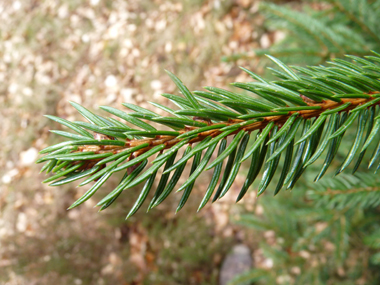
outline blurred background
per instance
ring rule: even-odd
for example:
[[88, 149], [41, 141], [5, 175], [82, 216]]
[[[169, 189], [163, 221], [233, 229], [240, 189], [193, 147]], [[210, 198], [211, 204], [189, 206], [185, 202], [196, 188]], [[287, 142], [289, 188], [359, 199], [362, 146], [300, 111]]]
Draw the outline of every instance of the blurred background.
[[[259, 282], [266, 284], [370, 284], [378, 279], [380, 256], [374, 258], [377, 248], [372, 240], [366, 243], [360, 231], [376, 234], [378, 208], [371, 207], [371, 227], [363, 229], [363, 221], [370, 223], [366, 210], [358, 207], [359, 214], [348, 211], [346, 206], [315, 209], [318, 190], [305, 182], [291, 193], [285, 192], [274, 198], [266, 196], [257, 200], [255, 192], [251, 190], [238, 205], [234, 201], [245, 179], [247, 169], [242, 170], [229, 193], [220, 201], [196, 211], [207, 187], [199, 179], [187, 204], [178, 214], [174, 214], [180, 196], [172, 195], [163, 204], [146, 214], [143, 208], [126, 222], [125, 217], [140, 191], [129, 191], [120, 197], [116, 205], [99, 214], [93, 207], [102, 196], [115, 186], [117, 180], [113, 179], [85, 204], [70, 211], [65, 210], [87, 190], [70, 185], [54, 188], [40, 183], [45, 179], [35, 162], [41, 149], [62, 140], [48, 131], [61, 127], [42, 116], [47, 113], [71, 120], [82, 119], [68, 101], [74, 101], [100, 114], [99, 105], [107, 105], [122, 109], [121, 102], [127, 102], [151, 109], [147, 101], [169, 104], [160, 94], [178, 92], [163, 69], [173, 71], [192, 91], [206, 86], [226, 87], [230, 82], [251, 80], [238, 67], [243, 66], [262, 75], [268, 62], [261, 59], [264, 50], [288, 45], [286, 57], [307, 64], [319, 63], [331, 56], [340, 56], [348, 50], [355, 54], [366, 52], [380, 42], [361, 32], [360, 25], [347, 16], [333, 18], [340, 12], [328, 1], [271, 1], [280, 7], [328, 20], [321, 23], [329, 27], [332, 20], [341, 21], [338, 31], [342, 35], [358, 31], [354, 41], [350, 40], [350, 50], [345, 46], [337, 50], [327, 44], [318, 52], [303, 53], [302, 37], [287, 32], [283, 24], [275, 19], [277, 6], [260, 6], [260, 0], [185, 0], [181, 1], [159, 0], [14, 1], [4, 0], [0, 3], [0, 130], [2, 141], [0, 152], [0, 284], [219, 284], [222, 265], [226, 256], [237, 243], [248, 246], [254, 269], [232, 283]], [[349, 181], [353, 185], [360, 185], [360, 180], [343, 176], [336, 184], [341, 191], [342, 181]], [[206, 173], [200, 178], [209, 181]], [[378, 1], [363, 1], [371, 4]]]

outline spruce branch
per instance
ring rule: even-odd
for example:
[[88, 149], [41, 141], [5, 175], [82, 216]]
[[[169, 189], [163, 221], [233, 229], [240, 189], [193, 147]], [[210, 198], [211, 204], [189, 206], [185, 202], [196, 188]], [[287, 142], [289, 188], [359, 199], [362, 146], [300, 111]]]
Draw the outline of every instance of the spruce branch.
[[[107, 106], [99, 108], [125, 121], [128, 125], [113, 118], [106, 118], [93, 113], [77, 103], [70, 102], [88, 122], [72, 122], [53, 116], [47, 117], [73, 130], [78, 134], [61, 131], [51, 131], [71, 140], [48, 147], [41, 151], [45, 156], [39, 159], [37, 163], [46, 162], [41, 171], [56, 173], [42, 182], [57, 186], [85, 178], [80, 186], [96, 181], [94, 185], [69, 208], [76, 207], [87, 200], [116, 172], [124, 171], [124, 175], [118, 186], [97, 204], [103, 210], [111, 205], [123, 191], [146, 181], [139, 197], [128, 216], [133, 215], [142, 205], [153, 187], [155, 178], [159, 170], [164, 169], [148, 209], [155, 207], [165, 200], [177, 184], [188, 161], [193, 158], [190, 176], [178, 190], [183, 193], [177, 212], [185, 205], [200, 174], [208, 170], [214, 169], [210, 184], [200, 205], [199, 210], [209, 201], [223, 172], [213, 202], [223, 197], [230, 189], [243, 162], [251, 157], [248, 175], [236, 201], [242, 199], [260, 172], [264, 168], [257, 195], [264, 193], [275, 175], [278, 166], [283, 165], [280, 177], [274, 191], [275, 196], [283, 188], [292, 189], [307, 167], [317, 161], [322, 154], [327, 154], [316, 181], [323, 177], [336, 155], [343, 137], [347, 131], [356, 128], [356, 136], [341, 166], [336, 170], [336, 175], [345, 170], [357, 156], [354, 173], [365, 159], [366, 150], [377, 143], [369, 162], [369, 168], [376, 164], [380, 156], [380, 145], [378, 137], [380, 126], [380, 118], [377, 107], [380, 103], [380, 55], [374, 52], [373, 56], [361, 57], [347, 56], [355, 62], [337, 59], [330, 62], [330, 67], [321, 66], [305, 68], [288, 66], [274, 57], [268, 57], [281, 68], [273, 71], [281, 80], [270, 82], [243, 68], [256, 81], [245, 83], [233, 83], [234, 86], [252, 93], [261, 98], [257, 99], [246, 93], [236, 93], [215, 87], [205, 87], [206, 91], [190, 91], [174, 74], [167, 72], [184, 96], [162, 94], [181, 109], [177, 110], [153, 103], [173, 116], [161, 116], [154, 112], [132, 104], [122, 104], [133, 111], [129, 113]], [[211, 162], [212, 155], [219, 143], [218, 157]], [[178, 150], [187, 147], [182, 157], [176, 160]], [[151, 124], [156, 123], [167, 128], [159, 130]], [[227, 146], [227, 137], [234, 137]], [[222, 172], [223, 161], [228, 161]], [[282, 153], [286, 158], [281, 160]], [[376, 171], [380, 168], [378, 163]]]
[[282, 4], [266, 3], [270, 1], [262, 1], [259, 11], [266, 16], [268, 30], [283, 30], [286, 34], [284, 39], [275, 43], [268, 49], [256, 49], [251, 52], [244, 54], [233, 54], [222, 59], [225, 61], [235, 61], [239, 59], [251, 59], [261, 57], [268, 53], [289, 62], [304, 63], [318, 63], [323, 62], [332, 57], [342, 57], [346, 54], [351, 54], [359, 56], [369, 55], [369, 49], [378, 49], [380, 45], [378, 22], [379, 14], [378, 4], [376, 1], [362, 0], [328, 0], [328, 5], [321, 11], [316, 11], [308, 6], [307, 4], [302, 6], [310, 8], [303, 11], [296, 11], [291, 7]]

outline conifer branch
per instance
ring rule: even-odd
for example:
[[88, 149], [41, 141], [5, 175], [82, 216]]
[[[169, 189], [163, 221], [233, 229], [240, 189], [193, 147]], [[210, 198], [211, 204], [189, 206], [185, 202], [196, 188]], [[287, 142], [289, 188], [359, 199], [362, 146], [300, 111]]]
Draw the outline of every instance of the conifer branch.
[[249, 59], [261, 57], [268, 53], [287, 61], [299, 63], [323, 62], [332, 57], [342, 57], [346, 54], [350, 54], [360, 56], [368, 55], [370, 49], [378, 49], [380, 45], [378, 22], [379, 14], [378, 4], [376, 1], [360, 0], [346, 1], [348, 0], [327, 0], [332, 4], [321, 11], [316, 11], [311, 8], [304, 11], [297, 11], [285, 5], [280, 5], [264, 1], [260, 4], [260, 10], [266, 17], [269, 30], [281, 30], [285, 31], [287, 35], [283, 40], [276, 42], [268, 49], [255, 49], [252, 53], [233, 54], [222, 59], [225, 61], [235, 61], [239, 59]]
[[[380, 128], [380, 118], [377, 107], [380, 103], [380, 55], [374, 52], [374, 56], [361, 57], [347, 56], [357, 63], [337, 59], [330, 63], [331, 67], [290, 68], [276, 58], [270, 57], [281, 69], [273, 71], [282, 80], [270, 82], [243, 68], [256, 81], [245, 83], [233, 83], [237, 87], [255, 94], [262, 99], [257, 99], [246, 93], [236, 93], [215, 87], [206, 87], [206, 91], [190, 91], [174, 74], [167, 72], [184, 95], [162, 94], [181, 109], [175, 110], [155, 104], [173, 116], [163, 117], [154, 112], [132, 104], [122, 104], [135, 112], [127, 113], [105, 105], [101, 109], [126, 121], [128, 125], [112, 118], [106, 118], [95, 114], [78, 104], [71, 103], [89, 122], [71, 122], [52, 116], [46, 116], [74, 130], [77, 134], [61, 131], [51, 131], [72, 140], [45, 148], [41, 153], [48, 153], [36, 162], [47, 162], [41, 171], [56, 173], [44, 181], [52, 186], [58, 186], [86, 177], [80, 186], [96, 181], [94, 185], [78, 200], [70, 208], [76, 207], [91, 197], [115, 172], [124, 171], [124, 176], [117, 187], [98, 203], [102, 210], [110, 206], [123, 191], [146, 181], [140, 196], [128, 216], [134, 214], [142, 205], [153, 186], [157, 172], [162, 168], [163, 172], [148, 209], [158, 206], [170, 193], [177, 183], [187, 162], [193, 158], [190, 176], [178, 191], [184, 192], [177, 211], [183, 207], [190, 195], [195, 182], [201, 173], [210, 169], [214, 169], [210, 184], [199, 209], [203, 207], [211, 197], [219, 179], [221, 179], [212, 201], [222, 198], [229, 190], [235, 179], [243, 161], [251, 158], [250, 166], [246, 180], [237, 198], [237, 202], [245, 195], [263, 167], [263, 176], [258, 189], [258, 195], [264, 193], [274, 176], [278, 166], [283, 165], [279, 180], [274, 192], [276, 194], [283, 188], [292, 189], [307, 167], [315, 162], [323, 153], [327, 153], [321, 170], [315, 179], [317, 181], [322, 178], [336, 155], [345, 132], [353, 128], [357, 120], [356, 136], [346, 157], [336, 174], [345, 170], [358, 154], [354, 168], [354, 173], [362, 162], [367, 149], [370, 145], [377, 144], [369, 162], [371, 168], [380, 157], [380, 146], [378, 135]], [[158, 123], [173, 130], [157, 130], [150, 122]], [[219, 143], [218, 157], [211, 163], [211, 156]], [[187, 146], [182, 158], [176, 160], [177, 151]], [[222, 168], [224, 160], [228, 160], [222, 176]], [[227, 146], [226, 139], [233, 136], [231, 143]], [[280, 163], [282, 154], [286, 154], [283, 164]], [[155, 156], [152, 162], [147, 161]], [[251, 136], [253, 141], [248, 143]]]
[[378, 187], [369, 187], [365, 188], [361, 188], [345, 190], [337, 190], [327, 189], [326, 192], [322, 193], [318, 193], [319, 195], [326, 196], [333, 196], [337, 195], [348, 194], [364, 192], [376, 192], [380, 191], [380, 188]]

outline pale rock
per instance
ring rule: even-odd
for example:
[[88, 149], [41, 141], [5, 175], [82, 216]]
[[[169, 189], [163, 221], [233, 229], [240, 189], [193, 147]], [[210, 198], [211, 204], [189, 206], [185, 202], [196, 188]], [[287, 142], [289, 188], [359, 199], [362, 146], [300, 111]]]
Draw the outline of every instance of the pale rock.
[[141, 62], [141, 67], [146, 68], [149, 66], [149, 57], [144, 58]]
[[91, 97], [93, 94], [93, 90], [91, 89], [86, 89], [84, 93], [85, 95], [86, 96]]
[[15, 94], [16, 93], [18, 89], [18, 85], [15, 83], [11, 83], [8, 88], [8, 92], [12, 94]]
[[108, 75], [106, 79], [105, 80], [105, 85], [108, 87], [113, 87], [117, 85], [117, 80], [115, 76], [113, 75]]
[[9, 174], [4, 174], [6, 175], [3, 175], [2, 179], [2, 183], [5, 184], [9, 184], [11, 182], [12, 178]]
[[237, 49], [238, 47], [238, 42], [236, 41], [233, 41], [229, 42], [229, 47], [232, 49]]
[[276, 43], [282, 41], [284, 38], [285, 40], [286, 35], [287, 34], [282, 31], [276, 31], [274, 34], [274, 42]]
[[257, 205], [255, 212], [256, 215], [262, 215], [264, 213], [264, 209], [261, 205]]
[[74, 14], [70, 16], [70, 21], [73, 25], [77, 25], [79, 23], [80, 19], [80, 17], [78, 15]]
[[82, 102], [82, 100], [79, 94], [69, 94], [68, 99], [70, 101], [77, 102], [75, 103], [81, 104]]
[[6, 162], [6, 168], [13, 168], [14, 166], [14, 165], [13, 161], [10, 161], [10, 160]]
[[83, 34], [81, 37], [82, 42], [87, 43], [90, 41], [90, 38], [88, 34]]
[[111, 264], [110, 264], [106, 265], [106, 266], [102, 268], [101, 273], [101, 275], [109, 275], [113, 273], [114, 269], [113, 270], [113, 265]]
[[119, 35], [118, 27], [115, 25], [111, 27], [110, 27], [108, 31], [108, 35], [110, 39], [116, 39]]
[[27, 129], [28, 124], [28, 120], [25, 118], [24, 118], [21, 120], [20, 127], [25, 129], [26, 127]]
[[10, 54], [9, 53], [5, 53], [3, 56], [3, 59], [5, 63], [10, 63], [12, 60], [12, 58]]
[[7, 224], [4, 219], [0, 219], [0, 238], [3, 237], [10, 236], [14, 234], [13, 226], [10, 227], [9, 225], [9, 221]]
[[144, 97], [145, 99], [144, 95], [140, 94], [138, 94], [135, 99], [136, 102], [140, 102], [144, 101]]
[[[233, 247], [231, 252], [227, 255], [223, 262], [220, 272], [219, 285], [227, 285], [234, 277], [238, 276], [251, 269], [253, 262], [251, 255], [250, 249], [246, 245], [242, 244], [238, 244]], [[245, 282], [241, 284], [246, 284]]]
[[337, 270], [338, 275], [342, 277], [344, 277], [346, 274], [344, 268], [341, 266], [339, 266]]
[[276, 240], [278, 244], [284, 244], [285, 240], [284, 238], [280, 237], [279, 236]]
[[4, 174], [2, 178], [2, 182], [5, 184], [9, 184], [12, 180], [12, 178], [16, 176], [19, 172], [18, 169], [14, 168], [15, 169], [12, 169], [5, 174]]
[[175, 10], [178, 12], [182, 11], [183, 7], [182, 3], [178, 2], [179, 3], [174, 4]]
[[117, 99], [117, 97], [115, 93], [110, 93], [112, 94], [107, 95], [105, 102], [105, 104], [109, 104], [113, 102]]
[[215, 0], [213, 4], [215, 10], [219, 10], [221, 6], [221, 4], [220, 0]]
[[257, 12], [258, 12], [259, 8], [259, 3], [260, 5], [259, 1], [255, 1], [250, 7], [249, 12], [253, 14]]
[[36, 148], [32, 147], [27, 150], [22, 152], [21, 151], [20, 158], [20, 164], [23, 166], [27, 166], [32, 165], [35, 161], [38, 155], [38, 152]]
[[124, 102], [130, 102], [132, 101], [132, 97], [136, 92], [136, 90], [132, 88], [124, 88], [122, 89], [121, 89], [120, 93], [122, 97]]
[[154, 24], [154, 21], [152, 19], [148, 18], [149, 19], [146, 19], [145, 23], [148, 28], [153, 28]]
[[292, 279], [291, 276], [287, 275], [281, 275], [277, 277], [276, 280], [277, 284], [290, 284], [292, 283]]
[[123, 47], [124, 48], [121, 48], [119, 53], [120, 55], [120, 57], [125, 57], [129, 54], [129, 50], [128, 49]]
[[275, 236], [275, 231], [271, 230], [267, 231], [264, 232], [264, 237], [268, 239], [273, 239]]
[[76, 209], [71, 209], [70, 212], [69, 210], [67, 215], [69, 219], [76, 220], [78, 219], [80, 215], [80, 211]]
[[225, 34], [226, 30], [226, 28], [223, 22], [219, 21], [218, 21], [213, 25], [215, 26], [215, 30], [220, 34], [222, 35]]
[[93, 6], [97, 6], [99, 4], [100, 0], [90, 0], [90, 5]]
[[251, 0], [238, 0], [237, 2], [239, 5], [240, 6], [244, 8], [247, 8], [252, 5]]
[[267, 268], [272, 268], [274, 264], [273, 260], [269, 258], [268, 258], [264, 260], [264, 266]]
[[136, 31], [137, 27], [135, 24], [131, 24], [127, 26], [127, 29], [131, 32], [132, 32]]
[[291, 272], [292, 274], [297, 275], [301, 274], [301, 270], [300, 267], [296, 266], [295, 266], [291, 268]]
[[163, 31], [166, 27], [167, 23], [165, 19], [163, 19], [158, 21], [157, 21], [155, 26], [155, 30], [158, 32]]
[[162, 84], [161, 81], [157, 80], [152, 80], [154, 81], [151, 81], [150, 85], [153, 90], [159, 90], [162, 88]]
[[29, 97], [33, 95], [33, 91], [30, 87], [27, 87], [23, 88], [22, 92], [25, 96]]
[[155, 99], [157, 99], [162, 98], [161, 93], [161, 91], [160, 90], [156, 90], [155, 92], [154, 90], [153, 97]]
[[122, 260], [116, 253], [112, 252], [113, 253], [110, 253], [109, 257], [109, 261], [112, 265], [116, 266], [122, 264]]
[[136, 48], [133, 48], [132, 51], [132, 55], [135, 57], [139, 57], [140, 55], [140, 50]]
[[57, 13], [59, 18], [62, 19], [68, 18], [67, 17], [69, 13], [68, 8], [66, 5], [64, 5], [59, 8]]
[[186, 50], [186, 43], [184, 42], [179, 42], [177, 45], [177, 49], [180, 51], [182, 51]]
[[115, 228], [114, 233], [115, 231], [115, 238], [116, 240], [120, 240], [122, 236], [122, 234], [120, 228]]
[[260, 39], [260, 42], [261, 48], [266, 49], [270, 47], [271, 43], [269, 37], [269, 35], [268, 34], [264, 34]]
[[133, 43], [132, 43], [131, 39], [125, 39], [123, 43], [126, 48], [131, 49], [133, 47]]
[[328, 223], [324, 222], [317, 222], [315, 225], [316, 233], [320, 233], [328, 227]]
[[299, 256], [300, 256], [305, 259], [309, 259], [311, 256], [311, 254], [307, 251], [303, 250], [299, 252]]
[[172, 43], [171, 42], [167, 42], [165, 45], [165, 51], [166, 53], [170, 53], [172, 50]]
[[16, 227], [19, 232], [25, 232], [27, 228], [27, 215], [24, 213], [22, 212], [18, 214], [17, 222]]
[[20, 1], [14, 1], [12, 6], [14, 10], [19, 10], [20, 9], [22, 5], [21, 5]]

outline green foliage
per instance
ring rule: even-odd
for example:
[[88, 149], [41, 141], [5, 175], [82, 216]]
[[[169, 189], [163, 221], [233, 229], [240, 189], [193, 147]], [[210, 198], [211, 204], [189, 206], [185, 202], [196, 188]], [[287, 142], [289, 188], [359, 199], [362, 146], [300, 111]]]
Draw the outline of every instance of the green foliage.
[[[80, 134], [57, 131], [53, 132], [72, 140], [48, 147], [40, 152], [48, 154], [36, 162], [46, 162], [43, 171], [56, 173], [43, 182], [56, 186], [87, 177], [79, 186], [95, 181], [97, 182], [77, 201], [70, 208], [76, 207], [91, 197], [114, 173], [123, 171], [124, 175], [118, 186], [97, 204], [102, 210], [110, 206], [124, 190], [129, 189], [145, 181], [145, 186], [128, 216], [133, 215], [146, 199], [153, 185], [153, 180], [159, 170], [164, 169], [148, 209], [158, 206], [172, 191], [180, 177], [186, 164], [192, 159], [190, 176], [177, 191], [183, 192], [177, 211], [183, 207], [191, 194], [195, 181], [202, 172], [215, 168], [210, 184], [200, 208], [208, 201], [216, 187], [219, 177], [223, 173], [213, 201], [222, 198], [230, 189], [243, 162], [251, 157], [249, 173], [237, 198], [238, 202], [245, 194], [263, 167], [263, 173], [257, 195], [264, 193], [273, 179], [278, 168], [282, 169], [274, 194], [278, 193], [282, 188], [292, 189], [308, 167], [325, 155], [324, 163], [314, 181], [321, 179], [339, 152], [346, 130], [356, 129], [356, 135], [350, 140], [351, 144], [340, 159], [342, 163], [336, 172], [336, 176], [355, 161], [354, 173], [364, 161], [369, 161], [369, 167], [379, 168], [380, 145], [377, 140], [380, 128], [378, 112], [380, 82], [380, 57], [375, 51], [373, 56], [361, 57], [347, 56], [355, 62], [339, 60], [330, 61], [330, 67], [320, 66], [305, 68], [296, 67], [292, 69], [277, 59], [270, 57], [281, 69], [275, 72], [281, 80], [269, 82], [250, 72], [251, 76], [258, 81], [232, 84], [262, 98], [257, 99], [246, 93], [239, 94], [218, 88], [206, 87], [206, 91], [190, 92], [176, 76], [169, 74], [184, 96], [163, 94], [178, 106], [180, 110], [165, 108], [172, 116], [160, 116], [154, 112], [131, 104], [122, 104], [133, 111], [129, 113], [107, 106], [100, 106], [101, 109], [125, 121], [128, 125], [112, 118], [97, 115], [76, 103], [71, 103], [89, 122], [71, 122], [52, 116], [47, 116]], [[187, 144], [187, 150], [181, 159], [175, 160], [178, 151]], [[211, 163], [212, 154], [220, 143], [218, 157]], [[172, 129], [156, 129], [150, 122]], [[374, 149], [371, 157], [365, 156], [368, 149]], [[226, 138], [233, 135], [232, 141], [226, 146]], [[224, 171], [220, 169], [226, 160]]]
[[[378, 23], [378, 19], [380, 15], [380, 6], [379, 1], [361, 0], [324, 0], [322, 5], [323, 9], [319, 11], [311, 8], [306, 4], [303, 5], [303, 11], [296, 11], [294, 8], [283, 5], [278, 5], [264, 1], [260, 5], [260, 12], [266, 16], [266, 25], [269, 30], [281, 30], [286, 33], [286, 37], [282, 40], [275, 44], [268, 50], [255, 50], [256, 56], [262, 56], [269, 53], [288, 62], [315, 64], [325, 61], [332, 57], [342, 57], [346, 54], [364, 55], [368, 54], [368, 50], [372, 49], [376, 50], [380, 48], [380, 29]], [[226, 57], [225, 60], [234, 60], [247, 57], [243, 54], [236, 54], [230, 57]]]
[[[273, 267], [267, 268], [261, 266], [238, 277], [232, 284], [243, 284], [244, 279], [255, 281], [259, 284], [272, 284], [279, 280], [286, 280], [284, 284], [356, 284], [360, 282], [367, 284], [379, 284], [378, 263], [379, 250], [376, 246], [378, 240], [380, 193], [379, 188], [380, 182], [378, 174], [367, 173], [365, 168], [361, 168], [355, 175], [341, 174], [335, 177], [326, 177], [317, 183], [311, 182], [320, 169], [313, 165], [303, 176], [302, 182], [292, 193], [286, 192], [273, 198], [267, 196], [260, 199], [258, 207], [263, 207], [263, 212], [249, 213], [243, 215], [237, 223], [253, 230], [251, 234], [256, 242], [260, 241], [258, 246], [265, 257], [273, 262]], [[355, 137], [355, 133], [349, 133], [346, 140], [342, 140], [340, 149], [336, 155], [342, 159], [352, 143], [351, 138]], [[276, 237], [271, 239], [263, 238], [271, 233]], [[339, 166], [338, 161], [334, 164]]]
[[[288, 194], [277, 198], [264, 197], [260, 204], [263, 208], [262, 214], [254, 215], [250, 213], [240, 216], [236, 223], [256, 231], [273, 232], [271, 239], [260, 243], [260, 249], [264, 257], [271, 262], [267, 268], [258, 267], [237, 277], [229, 284], [244, 284], [248, 281], [258, 284], [275, 284], [280, 279], [284, 279], [286, 284], [357, 284], [360, 280], [366, 284], [376, 284], [380, 277], [375, 266], [379, 266], [380, 244], [377, 206], [380, 205], [379, 175], [360, 172], [353, 176], [344, 174], [334, 178], [327, 178], [318, 183], [307, 182], [299, 188], [307, 191], [307, 200], [301, 191], [291, 193], [291, 200]], [[371, 267], [365, 265], [368, 259]], [[258, 233], [253, 235], [258, 239]]]

